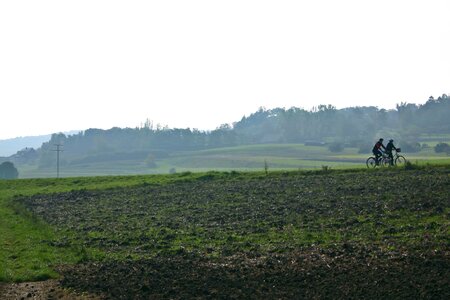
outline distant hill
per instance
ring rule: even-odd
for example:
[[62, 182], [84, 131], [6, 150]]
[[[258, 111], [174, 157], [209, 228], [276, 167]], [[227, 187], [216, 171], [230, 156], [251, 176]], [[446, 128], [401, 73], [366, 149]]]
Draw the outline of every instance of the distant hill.
[[23, 137], [19, 137], [10, 139], [0, 140], [0, 156], [10, 156], [14, 154], [18, 151], [26, 147], [31, 148], [37, 148], [41, 146], [45, 142], [49, 141], [51, 137], [50, 133], [49, 135], [31, 136]]
[[[25, 148], [37, 148], [41, 147], [43, 143], [48, 142], [51, 138], [51, 133], [46, 135], [19, 137], [8, 139], [0, 140], [0, 157], [7, 157], [12, 155]], [[80, 131], [71, 131], [64, 134], [74, 134]]]

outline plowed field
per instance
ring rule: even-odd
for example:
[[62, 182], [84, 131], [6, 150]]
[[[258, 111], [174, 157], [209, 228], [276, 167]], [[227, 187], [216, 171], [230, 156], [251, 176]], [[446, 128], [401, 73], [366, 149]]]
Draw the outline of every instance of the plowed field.
[[57, 268], [63, 276], [62, 285], [78, 291], [104, 295], [109, 298], [125, 299], [172, 298], [178, 299], [195, 298], [327, 298], [331, 299], [392, 298], [423, 298], [446, 299], [450, 297], [450, 246], [449, 242], [450, 208], [450, 173], [448, 169], [394, 170], [379, 172], [318, 172], [309, 174], [300, 172], [278, 173], [265, 176], [248, 176], [240, 173], [212, 174], [165, 184], [144, 183], [139, 186], [98, 190], [74, 190], [70, 192], [15, 198], [35, 215], [57, 228], [59, 239], [42, 241], [54, 247], [78, 247], [85, 252], [85, 259], [76, 265], [62, 265]]

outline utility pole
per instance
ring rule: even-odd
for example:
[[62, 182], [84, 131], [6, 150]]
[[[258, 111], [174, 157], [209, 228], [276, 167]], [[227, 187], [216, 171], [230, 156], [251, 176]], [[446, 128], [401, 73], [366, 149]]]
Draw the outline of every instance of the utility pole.
[[55, 150], [51, 150], [57, 152], [57, 178], [59, 178], [59, 171], [60, 153], [60, 152], [64, 151], [61, 149], [62, 145], [60, 144], [55, 144], [53, 145], [57, 147], [56, 148]]

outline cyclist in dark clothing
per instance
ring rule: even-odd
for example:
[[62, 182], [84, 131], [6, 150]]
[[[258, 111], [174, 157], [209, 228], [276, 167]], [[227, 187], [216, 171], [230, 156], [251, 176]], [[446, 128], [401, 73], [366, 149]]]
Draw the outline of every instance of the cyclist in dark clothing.
[[375, 156], [377, 166], [379, 163], [379, 159], [382, 155], [383, 153], [381, 149], [381, 148], [386, 151], [386, 149], [384, 145], [383, 144], [383, 138], [380, 138], [376, 143], [373, 148], [372, 151]]
[[390, 159], [390, 165], [392, 166], [394, 163], [393, 155], [392, 150], [400, 151], [399, 150], [399, 149], [394, 146], [393, 141], [394, 143], [393, 139], [390, 139], [385, 149], [386, 153]]

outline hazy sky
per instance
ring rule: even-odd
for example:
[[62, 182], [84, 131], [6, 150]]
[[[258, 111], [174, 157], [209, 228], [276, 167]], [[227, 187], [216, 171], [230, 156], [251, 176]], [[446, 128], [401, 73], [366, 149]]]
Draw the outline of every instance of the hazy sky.
[[439, 96], [450, 91], [450, 0], [377, 0], [245, 1], [182, 0], [146, 1], [66, 1], [0, 1], [0, 139], [87, 128], [136, 127], [147, 118], [170, 127], [213, 129], [221, 124], [236, 121], [263, 106], [267, 108], [296, 106], [308, 109], [320, 104], [332, 104], [338, 107], [374, 105], [383, 108], [392, 108], [399, 102], [424, 103], [430, 95]]

